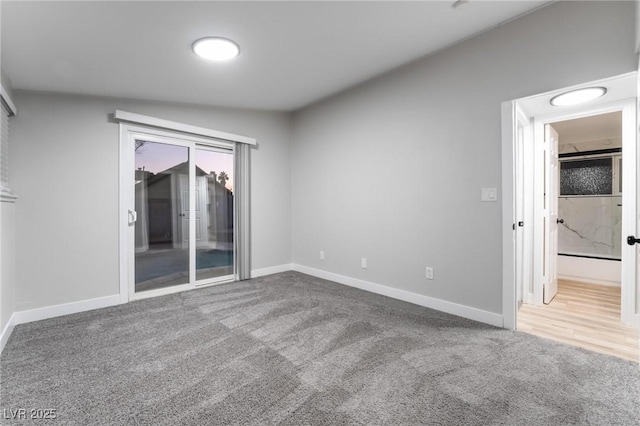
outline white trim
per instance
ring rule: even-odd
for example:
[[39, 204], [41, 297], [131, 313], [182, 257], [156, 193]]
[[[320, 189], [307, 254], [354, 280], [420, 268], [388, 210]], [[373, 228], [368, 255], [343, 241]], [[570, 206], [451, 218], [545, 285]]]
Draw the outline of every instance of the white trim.
[[132, 204], [129, 200], [129, 193], [122, 188], [127, 188], [130, 183], [129, 178], [130, 171], [134, 166], [127, 155], [128, 151], [130, 126], [121, 122], [119, 125], [119, 182], [118, 193], [119, 207], [118, 211], [119, 241], [119, 288], [120, 302], [125, 303], [129, 301], [129, 289], [128, 287], [129, 279], [128, 273], [129, 269], [128, 244], [129, 224], [128, 211]]
[[189, 283], [173, 285], [145, 291], [141, 291], [136, 293], [133, 289], [135, 287], [135, 283], [132, 282], [132, 288], [129, 294], [129, 301], [135, 301], [150, 298], [169, 295], [171, 294], [178, 293], [195, 289], [196, 287]]
[[12, 333], [15, 326], [15, 318], [16, 314], [14, 313], [9, 319], [2, 332], [0, 335], [0, 354], [2, 353]]
[[336, 282], [345, 285], [422, 306], [469, 319], [492, 325], [498, 327], [503, 327], [503, 316], [498, 314], [455, 303], [418, 294], [411, 292], [390, 287], [321, 270], [297, 264], [293, 264], [293, 270], [320, 278]]
[[[615, 101], [591, 106], [587, 105], [578, 110], [572, 110], [568, 112], [564, 112], [560, 111], [556, 113], [536, 116], [535, 115], [534, 120], [544, 124], [557, 122], [600, 115], [608, 113], [622, 111], [626, 108], [632, 107], [635, 112], [635, 98], [630, 97]], [[561, 90], [557, 92], [563, 92], [566, 90]]]
[[121, 304], [120, 294], [74, 302], [50, 306], [23, 311], [14, 312], [15, 325], [27, 323], [61, 316], [113, 306]]
[[294, 270], [294, 264], [290, 263], [289, 264], [285, 264], [269, 267], [257, 269], [251, 271], [251, 278], [256, 278], [268, 275], [285, 272], [289, 271]]
[[256, 139], [249, 137], [215, 130], [191, 125], [172, 121], [119, 110], [114, 111], [114, 120], [121, 122], [128, 122], [140, 124], [192, 134], [220, 139], [228, 141], [248, 144], [253, 145], [257, 144]]
[[515, 188], [515, 172], [514, 163], [517, 122], [516, 115], [516, 105], [514, 101], [506, 101], [501, 104], [502, 128], [502, 245], [502, 280], [503, 284], [502, 317], [504, 327], [511, 330], [515, 330], [516, 324], [516, 308], [517, 304], [516, 279], [516, 270], [515, 266], [516, 258], [515, 231], [514, 227], [516, 223]]
[[612, 287], [621, 287], [619, 282], [594, 279], [577, 276], [558, 274], [558, 279], [563, 280], [583, 283], [588, 284], [593, 284]]
[[558, 278], [566, 280], [596, 284], [621, 287], [622, 275], [622, 264], [621, 260], [609, 259], [585, 258], [586, 257], [558, 255]]
[[13, 116], [17, 115], [17, 108], [7, 92], [4, 87], [0, 83], [0, 96], [7, 106], [10, 112]]
[[227, 276], [217, 277], [213, 280], [201, 281], [194, 284], [191, 283], [175, 285], [131, 294], [129, 301], [134, 301], [163, 296], [195, 290], [207, 287], [233, 283], [236, 282], [233, 275], [225, 275]]
[[[552, 97], [562, 93], [591, 86], [607, 86], [614, 82], [638, 76], [638, 71], [632, 71], [621, 74], [602, 79], [573, 85], [527, 96], [520, 98], [514, 100], [519, 103], [542, 98], [552, 98]], [[552, 107], [555, 108], [562, 108], [562, 110], [570, 110], [574, 111], [583, 109], [584, 105], [579, 104], [571, 107]], [[590, 102], [593, 104], [598, 104], [599, 100], [595, 100]]]

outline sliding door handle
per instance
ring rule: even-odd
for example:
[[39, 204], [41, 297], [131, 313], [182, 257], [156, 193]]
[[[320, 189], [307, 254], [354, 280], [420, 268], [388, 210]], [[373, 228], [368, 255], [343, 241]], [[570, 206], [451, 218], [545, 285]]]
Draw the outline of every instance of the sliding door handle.
[[627, 239], [627, 244], [631, 246], [632, 246], [637, 243], [640, 243], [640, 239], [635, 238], [635, 236], [628, 236]]
[[137, 220], [137, 212], [134, 210], [128, 210], [129, 220], [129, 225], [133, 225]]

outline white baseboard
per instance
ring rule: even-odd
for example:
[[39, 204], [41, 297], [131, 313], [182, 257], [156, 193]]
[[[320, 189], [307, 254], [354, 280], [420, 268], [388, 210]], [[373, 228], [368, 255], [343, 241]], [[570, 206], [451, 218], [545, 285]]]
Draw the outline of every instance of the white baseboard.
[[9, 319], [7, 323], [2, 331], [2, 333], [0, 336], [0, 355], [4, 349], [6, 344], [8, 341], [15, 326], [15, 312]]
[[289, 271], [293, 270], [293, 264], [289, 263], [291, 264], [286, 264], [269, 267], [265, 268], [257, 269], [251, 271], [251, 278], [255, 278], [268, 275]]
[[[251, 274], [252, 278], [293, 270], [320, 278], [329, 280], [352, 287], [448, 313], [499, 327], [503, 327], [503, 316], [498, 314], [402, 290], [304, 266], [296, 264], [285, 264], [276, 266], [253, 270]], [[121, 304], [120, 294], [110, 296], [22, 311], [14, 312], [2, 332], [0, 339], [0, 354], [6, 344], [15, 326], [21, 324], [107, 307]]]
[[587, 278], [579, 276], [563, 275], [558, 275], [558, 279], [583, 283], [590, 284], [595, 284], [599, 285], [617, 287], [621, 287], [621, 283], [619, 282], [612, 281]]
[[56, 305], [24, 311], [19, 311], [14, 313], [15, 321], [15, 325], [51, 318], [92, 310], [121, 304], [120, 294], [92, 299], [87, 300]]
[[503, 316], [498, 314], [422, 295], [407, 291], [394, 288], [357, 279], [297, 264], [293, 264], [293, 270], [303, 273], [367, 291], [422, 306], [466, 318], [499, 327], [503, 327]]
[[557, 269], [558, 277], [564, 279], [581, 282], [620, 287], [622, 278], [622, 270], [620, 261], [604, 259], [599, 259], [559, 255], [558, 258]]

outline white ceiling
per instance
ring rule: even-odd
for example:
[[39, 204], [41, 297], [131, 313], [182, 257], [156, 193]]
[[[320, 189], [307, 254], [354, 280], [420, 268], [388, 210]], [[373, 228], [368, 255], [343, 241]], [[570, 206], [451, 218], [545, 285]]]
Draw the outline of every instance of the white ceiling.
[[[234, 107], [291, 111], [307, 105], [495, 26], [500, 23], [544, 5], [547, 1], [472, 1], [454, 10], [452, 1], [370, 2], [303, 1], [299, 2], [188, 2], [184, 1], [100, 2], [24, 2], [3, 0], [1, 4], [1, 53], [2, 67], [11, 79], [14, 89], [22, 89], [100, 95]], [[209, 63], [194, 56], [189, 48], [195, 39], [213, 35], [228, 37], [239, 43], [242, 55], [230, 63]]]

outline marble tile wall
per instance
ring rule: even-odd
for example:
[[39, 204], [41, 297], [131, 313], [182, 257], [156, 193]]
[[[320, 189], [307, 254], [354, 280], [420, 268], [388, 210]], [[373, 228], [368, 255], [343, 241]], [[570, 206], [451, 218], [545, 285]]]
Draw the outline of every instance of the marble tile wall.
[[620, 259], [622, 238], [621, 231], [621, 196], [589, 196], [587, 197], [559, 197], [559, 217], [564, 220], [564, 224], [559, 224], [558, 235], [558, 253], [606, 257]]

